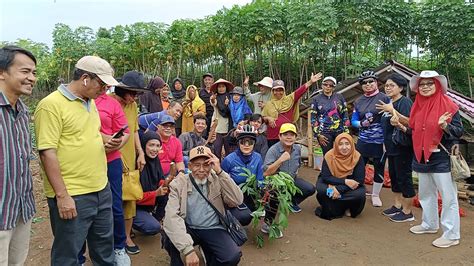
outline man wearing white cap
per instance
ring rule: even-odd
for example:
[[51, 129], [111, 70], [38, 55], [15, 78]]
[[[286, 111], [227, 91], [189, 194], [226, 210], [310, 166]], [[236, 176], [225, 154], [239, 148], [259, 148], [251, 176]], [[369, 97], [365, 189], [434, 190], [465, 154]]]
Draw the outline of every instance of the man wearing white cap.
[[248, 85], [249, 79], [248, 75], [245, 79], [243, 86], [245, 94], [247, 98], [248, 99], [253, 102], [254, 109], [254, 113], [257, 114], [261, 114], [263, 109], [265, 105], [271, 98], [271, 91], [272, 87], [273, 79], [269, 77], [265, 77], [260, 81], [254, 83], [259, 89], [259, 91], [255, 93], [251, 93], [251, 92]]
[[78, 265], [78, 255], [86, 239], [89, 246], [89, 254], [94, 265], [114, 265], [112, 197], [107, 177], [107, 164], [105, 150], [118, 148], [123, 138], [114, 138], [104, 143], [103, 139], [99, 130], [101, 125], [99, 116], [94, 99], [105, 92], [107, 85], [117, 85], [118, 83], [113, 77], [113, 70], [109, 63], [101, 58], [94, 56], [85, 56], [78, 61], [75, 67], [73, 79], [69, 84], [61, 84], [58, 89], [40, 101], [34, 115], [36, 138], [42, 166], [42, 175], [44, 182], [44, 188], [48, 204], [52, 230], [54, 238], [51, 254], [51, 265]]
[[334, 89], [337, 83], [335, 77], [328, 76], [323, 79], [322, 86], [322, 93], [314, 97], [311, 107], [311, 122], [313, 126], [313, 131], [318, 140], [324, 155], [328, 151], [333, 148], [333, 143], [335, 139], [340, 133], [344, 132], [348, 133], [348, 126], [351, 124], [348, 116], [346, 102], [342, 94], [334, 93]]

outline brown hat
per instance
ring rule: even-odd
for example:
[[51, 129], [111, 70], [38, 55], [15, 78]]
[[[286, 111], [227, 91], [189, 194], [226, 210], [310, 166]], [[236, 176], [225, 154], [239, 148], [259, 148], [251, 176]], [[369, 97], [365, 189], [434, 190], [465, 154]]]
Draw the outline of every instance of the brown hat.
[[76, 63], [75, 68], [83, 70], [97, 75], [102, 81], [108, 85], [114, 86], [119, 84], [113, 77], [114, 71], [110, 64], [105, 60], [99, 57], [95, 56], [84, 56]]
[[234, 87], [234, 85], [230, 82], [224, 79], [220, 79], [215, 82], [215, 83], [211, 85], [210, 90], [211, 92], [215, 93], [217, 90], [217, 86], [221, 83], [225, 85], [227, 89], [227, 92], [230, 92]]
[[210, 149], [208, 147], [204, 146], [198, 146], [190, 150], [189, 155], [189, 160], [191, 161], [197, 158], [201, 157], [212, 158], [208, 155], [212, 153]]

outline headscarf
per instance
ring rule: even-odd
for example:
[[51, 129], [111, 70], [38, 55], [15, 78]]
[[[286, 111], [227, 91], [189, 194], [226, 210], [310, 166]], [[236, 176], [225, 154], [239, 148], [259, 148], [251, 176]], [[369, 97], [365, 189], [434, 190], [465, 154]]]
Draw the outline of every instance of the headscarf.
[[269, 116], [275, 119], [277, 119], [280, 113], [288, 112], [294, 106], [295, 109], [292, 120], [295, 124], [299, 117], [299, 111], [300, 99], [295, 103], [295, 92], [294, 92], [286, 96], [286, 91], [284, 88], [284, 96], [279, 100], [276, 99], [273, 93], [272, 94], [270, 101], [266, 103], [262, 112], [262, 116]]
[[246, 166], [251, 161], [252, 157], [254, 151], [253, 151], [249, 154], [248, 155], [244, 155], [241, 151], [240, 148], [237, 148], [235, 152], [236, 152], [237, 155]]
[[[423, 96], [418, 92], [416, 96], [415, 101], [411, 110], [410, 115], [409, 124], [412, 131], [413, 148], [417, 161], [421, 163], [422, 156], [425, 162], [430, 158], [433, 149], [436, 149], [441, 141], [443, 135], [443, 131], [438, 124], [439, 117], [445, 113], [448, 112], [453, 115], [458, 111], [459, 107], [454, 103], [443, 93], [443, 89], [441, 83], [435, 78], [433, 78], [436, 90], [434, 94], [427, 97]], [[452, 122], [450, 117], [447, 122], [448, 123]]]
[[220, 94], [222, 93], [217, 92], [217, 98], [216, 96], [217, 102], [217, 108], [219, 112], [222, 117], [227, 118], [231, 117], [230, 112], [228, 105], [225, 105], [225, 100], [228, 99], [231, 101], [231, 98], [229, 93], [227, 92]]
[[156, 77], [150, 81], [147, 87], [150, 91], [145, 93], [139, 97], [140, 104], [146, 107], [148, 112], [150, 113], [159, 112], [163, 110], [163, 108], [160, 95], [154, 91], [159, 88], [160, 88], [165, 84], [164, 80], [160, 77], [156, 76], [158, 77]]
[[[183, 115], [187, 117], [192, 117], [194, 112], [198, 110], [201, 106], [205, 106], [205, 104], [203, 100], [199, 97], [199, 92], [196, 86], [192, 85], [189, 85], [186, 90], [186, 93], [185, 100], [183, 103], [184, 108], [183, 109]], [[195, 99], [191, 100], [189, 95], [189, 91], [192, 87], [195, 91]]]
[[[325, 154], [324, 158], [328, 166], [331, 173], [334, 177], [340, 178], [344, 178], [348, 176], [353, 173], [354, 168], [358, 162], [361, 156], [359, 152], [355, 148], [355, 146], [352, 137], [347, 133], [340, 133], [336, 138], [333, 145], [333, 148]], [[339, 144], [342, 139], [347, 139], [351, 146], [351, 152], [347, 155], [342, 155], [339, 150]]]
[[241, 96], [238, 102], [237, 103], [233, 101], [233, 95], [231, 95], [230, 104], [230, 110], [233, 122], [233, 127], [237, 127], [238, 123], [239, 122], [244, 119], [245, 115], [248, 114], [252, 114], [252, 112], [246, 100], [244, 95], [239, 95]]
[[[184, 83], [180, 78], [175, 78], [177, 79], [174, 79], [170, 87], [171, 92], [174, 99], [178, 100], [182, 100], [185, 96], [187, 92], [188, 91], [183, 88], [185, 88], [185, 84]], [[175, 85], [176, 81], [180, 82], [182, 86], [182, 89], [180, 90], [176, 90]]]
[[[154, 158], [149, 158], [145, 151], [145, 156], [146, 163], [143, 170], [140, 174], [140, 182], [142, 186], [144, 192], [153, 191], [157, 189], [159, 184], [160, 180], [164, 179], [163, 171], [161, 165], [160, 161], [158, 156]], [[154, 139], [159, 140], [162, 144], [160, 137], [156, 132], [152, 131], [148, 131], [142, 135], [141, 140], [141, 145], [143, 150], [146, 151], [146, 146], [149, 141]]]

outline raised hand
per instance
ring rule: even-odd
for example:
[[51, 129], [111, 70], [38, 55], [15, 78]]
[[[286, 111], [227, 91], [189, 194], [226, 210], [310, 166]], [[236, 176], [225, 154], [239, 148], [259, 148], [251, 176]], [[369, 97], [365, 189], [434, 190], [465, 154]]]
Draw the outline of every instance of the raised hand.
[[439, 117], [438, 124], [440, 127], [440, 128], [444, 130], [447, 126], [447, 121], [452, 118], [452, 114], [448, 112], [445, 113]]

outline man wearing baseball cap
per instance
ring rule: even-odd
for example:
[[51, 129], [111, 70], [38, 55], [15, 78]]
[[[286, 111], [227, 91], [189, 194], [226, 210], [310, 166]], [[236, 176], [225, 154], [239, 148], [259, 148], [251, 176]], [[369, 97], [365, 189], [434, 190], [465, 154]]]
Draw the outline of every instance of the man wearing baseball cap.
[[208, 199], [222, 215], [225, 215], [225, 206], [230, 208], [239, 206], [243, 201], [243, 195], [240, 189], [225, 171], [221, 169], [219, 160], [207, 146], [197, 146], [190, 151], [190, 159], [189, 168], [192, 172], [186, 175], [180, 174], [169, 184], [170, 192], [164, 220], [164, 229], [165, 235], [163, 240], [164, 246], [171, 258], [171, 265], [199, 265], [199, 258], [196, 253], [193, 246], [198, 243], [204, 252], [208, 265], [238, 265], [242, 252], [221, 223], [218, 215], [202, 195], [205, 195]]
[[279, 136], [280, 141], [268, 149], [264, 162], [264, 176], [269, 176], [281, 171], [286, 173], [293, 177], [295, 185], [301, 190], [302, 194], [296, 194], [293, 198], [293, 205], [289, 207], [293, 213], [301, 212], [299, 204], [307, 198], [315, 193], [315, 186], [301, 178], [297, 176], [298, 170], [301, 164], [301, 147], [299, 144], [295, 144], [297, 133], [296, 126], [291, 123], [285, 123], [280, 127]]
[[51, 265], [77, 265], [79, 252], [87, 239], [89, 245], [90, 255], [93, 264], [102, 265], [114, 265], [113, 229], [112, 208], [112, 197], [107, 177], [107, 165], [105, 149], [117, 148], [122, 143], [122, 138], [111, 139], [105, 144], [100, 133], [100, 120], [94, 99], [105, 92], [107, 85], [117, 85], [118, 83], [113, 77], [114, 72], [109, 63], [100, 57], [92, 56], [85, 56], [78, 61], [75, 67], [72, 81], [68, 84], [61, 84], [58, 89], [40, 101], [35, 112], [34, 117], [36, 138], [42, 166], [42, 175], [44, 182], [44, 188], [48, 204], [52, 230], [54, 238], [51, 254]]

